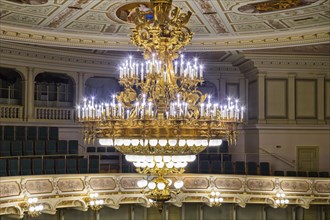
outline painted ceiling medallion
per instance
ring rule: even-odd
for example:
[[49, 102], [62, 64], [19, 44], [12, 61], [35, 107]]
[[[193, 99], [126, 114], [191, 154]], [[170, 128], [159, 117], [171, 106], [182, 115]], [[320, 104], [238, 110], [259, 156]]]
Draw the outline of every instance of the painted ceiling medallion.
[[249, 13], [264, 13], [277, 11], [291, 9], [304, 6], [309, 5], [319, 0], [270, 0], [272, 1], [259, 2], [261, 3], [248, 4], [241, 7], [238, 10], [242, 12]]
[[137, 8], [141, 11], [152, 14], [150, 3], [151, 2], [136, 2], [132, 3], [126, 4], [120, 7], [116, 12], [116, 16], [121, 20], [127, 22], [132, 22], [133, 20], [136, 16], [136, 10]]

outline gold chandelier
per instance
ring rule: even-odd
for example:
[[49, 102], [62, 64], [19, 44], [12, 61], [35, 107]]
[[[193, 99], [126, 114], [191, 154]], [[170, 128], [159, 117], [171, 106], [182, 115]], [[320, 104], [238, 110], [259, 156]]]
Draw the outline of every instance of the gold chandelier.
[[[244, 108], [240, 106], [238, 100], [228, 99], [224, 105], [213, 103], [211, 95], [204, 94], [197, 89], [203, 82], [204, 68], [198, 62], [197, 58], [191, 61], [186, 60], [183, 55], [179, 55], [181, 49], [190, 43], [193, 35], [186, 25], [190, 18], [191, 12], [181, 13], [179, 8], [172, 5], [172, 0], [151, 0], [152, 17], [136, 7], [134, 20], [135, 26], [130, 40], [137, 46], [143, 48], [145, 62], [135, 62], [132, 56], [121, 64], [119, 74], [120, 78], [119, 82], [125, 90], [115, 95], [106, 103], [96, 103], [94, 98], [84, 100], [82, 105], [77, 107], [78, 120], [83, 126], [83, 134], [85, 142], [92, 142], [97, 138], [101, 145], [114, 146], [117, 150], [126, 155], [127, 160], [133, 162], [139, 173], [155, 175], [165, 184], [165, 188], [161, 190], [163, 197], [169, 199], [169, 183], [163, 177], [169, 174], [181, 174], [189, 162], [193, 162], [197, 154], [203, 151], [206, 147], [220, 145], [223, 138], [232, 143], [237, 141], [237, 125], [243, 121]], [[159, 196], [149, 192], [149, 199], [158, 200]]]

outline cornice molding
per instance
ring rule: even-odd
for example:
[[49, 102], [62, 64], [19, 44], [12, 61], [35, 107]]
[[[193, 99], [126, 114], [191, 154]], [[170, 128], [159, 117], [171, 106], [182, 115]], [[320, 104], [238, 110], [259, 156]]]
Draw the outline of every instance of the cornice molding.
[[[191, 44], [185, 49], [188, 51], [221, 51], [270, 48], [295, 46], [302, 45], [326, 43], [329, 42], [330, 35], [328, 26], [322, 26], [318, 27], [315, 27], [308, 30], [300, 30], [288, 32], [282, 32], [267, 34], [268, 33], [263, 34], [242, 36], [231, 36], [233, 37], [224, 36], [208, 37], [204, 38], [200, 37], [193, 40]], [[76, 48], [95, 49], [104, 49], [111, 50], [132, 51], [137, 49], [129, 42], [129, 37], [117, 36], [89, 35], [84, 34], [78, 35], [74, 34], [53, 32], [49, 31], [33, 30], [25, 28], [2, 25], [0, 32], [0, 39], [7, 41], [39, 45]]]
[[262, 71], [266, 71], [271, 69], [275, 69], [281, 71], [287, 72], [290, 70], [294, 70], [302, 72], [317, 72], [321, 71], [324, 75], [330, 73], [330, 56], [305, 55], [284, 55], [256, 54], [252, 54], [244, 53], [245, 57], [253, 62], [253, 65]]

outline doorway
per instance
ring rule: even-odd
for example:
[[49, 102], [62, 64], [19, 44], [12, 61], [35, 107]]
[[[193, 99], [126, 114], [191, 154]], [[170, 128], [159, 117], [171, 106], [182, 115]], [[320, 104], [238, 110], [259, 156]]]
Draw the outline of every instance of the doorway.
[[319, 150], [317, 146], [297, 146], [297, 151], [298, 171], [318, 171], [319, 165]]

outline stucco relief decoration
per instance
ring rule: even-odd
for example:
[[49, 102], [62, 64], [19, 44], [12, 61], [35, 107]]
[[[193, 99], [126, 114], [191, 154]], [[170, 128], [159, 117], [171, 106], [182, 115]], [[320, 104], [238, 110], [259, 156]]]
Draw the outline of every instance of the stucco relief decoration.
[[305, 181], [286, 180], [285, 180], [283, 180], [282, 182], [281, 180], [280, 187], [281, 187], [283, 191], [287, 191], [302, 192], [306, 192], [310, 189], [310, 185]]
[[6, 1], [20, 4], [24, 4], [35, 5], [40, 5], [48, 3], [48, 0], [6, 0]]
[[273, 0], [269, 1], [261, 2], [253, 4], [249, 4], [242, 6], [238, 9], [240, 12], [249, 13], [264, 13], [277, 11], [290, 9], [308, 5], [318, 1], [319, 0]]
[[141, 178], [133, 178], [129, 177], [125, 177], [121, 179], [120, 182], [121, 187], [125, 188], [126, 189], [140, 189], [137, 185], [137, 181], [141, 180]]
[[251, 179], [247, 181], [247, 188], [251, 190], [264, 191], [272, 191], [274, 188], [274, 182], [271, 180], [254, 179]]
[[80, 179], [60, 179], [57, 184], [60, 191], [64, 192], [81, 191], [84, 189], [84, 185], [82, 180]]
[[90, 182], [89, 180], [90, 186], [91, 188], [95, 190], [111, 190], [115, 189], [116, 185], [116, 184], [113, 178], [91, 178]]
[[207, 178], [196, 177], [192, 178], [194, 177], [190, 178], [185, 178], [184, 181], [184, 187], [187, 189], [205, 189], [209, 187], [209, 182]]
[[319, 193], [330, 193], [330, 181], [319, 181], [315, 183], [315, 190]]
[[25, 187], [28, 193], [29, 192], [31, 194], [51, 193], [53, 191], [53, 187], [51, 182], [48, 180], [30, 180], [26, 182]]
[[221, 178], [217, 178], [215, 181], [215, 186], [220, 189], [238, 190], [240, 190], [242, 187], [242, 181], [241, 183], [240, 179], [232, 178], [224, 178], [226, 179]]
[[80, 11], [76, 9], [82, 9], [83, 6], [89, 2], [91, 1], [89, 0], [72, 0], [72, 2], [69, 7], [55, 17], [49, 24], [48, 27], [55, 28], [59, 26], [63, 23], [70, 17], [79, 12]]
[[15, 196], [19, 195], [21, 191], [20, 190], [19, 184], [16, 182], [2, 182], [4, 183], [0, 183], [0, 198], [4, 197]]
[[218, 34], [221, 33], [228, 33], [226, 30], [224, 25], [221, 19], [219, 17], [217, 12], [216, 14], [216, 9], [214, 9], [210, 0], [196, 0], [200, 6], [203, 12], [206, 16], [206, 17], [212, 26]]

